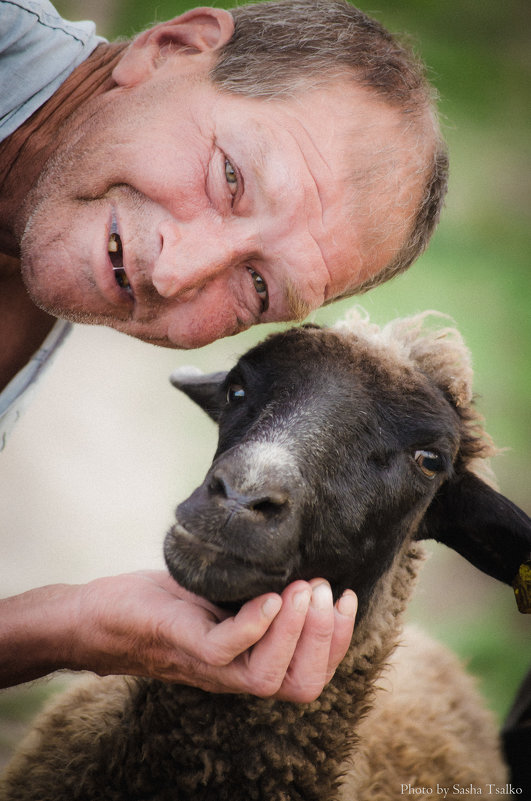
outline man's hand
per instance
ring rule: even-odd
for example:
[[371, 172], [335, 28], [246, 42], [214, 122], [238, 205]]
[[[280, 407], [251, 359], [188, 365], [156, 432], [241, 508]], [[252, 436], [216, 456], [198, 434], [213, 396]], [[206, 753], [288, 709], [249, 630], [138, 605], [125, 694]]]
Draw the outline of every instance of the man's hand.
[[268, 594], [247, 602], [234, 617], [181, 588], [165, 571], [148, 571], [100, 579], [78, 586], [63, 585], [41, 588], [1, 602], [0, 619], [4, 620], [0, 636], [1, 652], [11, 656], [0, 669], [1, 686], [28, 680], [59, 668], [88, 669], [102, 675], [114, 673], [148, 676], [195, 686], [214, 692], [246, 692], [265, 697], [271, 696], [298, 702], [310, 701], [319, 696], [345, 654], [352, 635], [356, 606], [356, 596], [348, 590], [334, 607], [330, 587], [323, 579], [294, 582], [280, 595]]

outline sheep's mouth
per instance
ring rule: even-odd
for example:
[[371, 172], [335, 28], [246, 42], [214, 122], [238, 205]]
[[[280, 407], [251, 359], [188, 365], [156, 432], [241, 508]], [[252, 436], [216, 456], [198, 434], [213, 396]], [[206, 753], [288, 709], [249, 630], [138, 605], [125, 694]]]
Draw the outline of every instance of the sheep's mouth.
[[164, 542], [164, 556], [169, 571], [173, 578], [186, 589], [219, 605], [238, 606], [250, 599], [266, 592], [281, 592], [291, 580], [293, 573], [293, 565], [272, 566], [256, 563], [229, 552], [215, 543], [203, 539], [177, 522], [169, 531]]

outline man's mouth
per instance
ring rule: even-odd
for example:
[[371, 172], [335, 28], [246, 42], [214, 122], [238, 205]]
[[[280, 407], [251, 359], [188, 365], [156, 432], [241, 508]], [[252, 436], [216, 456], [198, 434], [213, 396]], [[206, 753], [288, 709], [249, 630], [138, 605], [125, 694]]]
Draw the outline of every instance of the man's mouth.
[[114, 274], [115, 280], [118, 286], [132, 295], [132, 288], [123, 265], [123, 251], [121, 239], [118, 229], [116, 218], [113, 214], [107, 247]]

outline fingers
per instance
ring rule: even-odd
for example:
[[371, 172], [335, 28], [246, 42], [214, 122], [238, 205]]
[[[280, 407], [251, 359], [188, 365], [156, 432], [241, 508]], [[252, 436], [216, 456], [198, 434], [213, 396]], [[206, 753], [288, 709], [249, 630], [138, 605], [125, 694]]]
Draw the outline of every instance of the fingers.
[[351, 640], [357, 604], [354, 592], [346, 591], [334, 607], [330, 585], [321, 578], [309, 582], [297, 581], [288, 586], [280, 597], [276, 595], [263, 596], [246, 603], [236, 616], [216, 624], [209, 622], [203, 638], [196, 637], [190, 654], [202, 661], [201, 686], [220, 692], [248, 692], [261, 697], [272, 697], [302, 703], [311, 701], [319, 696], [345, 655]]
[[346, 654], [352, 637], [356, 607], [356, 596], [350, 591], [346, 592], [334, 607], [331, 589], [328, 583], [320, 578], [310, 582], [312, 589], [312, 597], [302, 632], [282, 685], [276, 696], [285, 700], [300, 702], [308, 702], [316, 699], [333, 676], [337, 667]]
[[[178, 624], [181, 644], [195, 662], [196, 682], [206, 689], [215, 689], [219, 692], [247, 692], [263, 697], [273, 696], [283, 684], [304, 628], [312, 597], [312, 585], [298, 580], [284, 590], [282, 597], [272, 594], [254, 599], [246, 603], [235, 616], [218, 622], [211, 618], [199, 617], [190, 638], [190, 622], [181, 617]], [[321, 639], [323, 644], [320, 662], [326, 666], [333, 622], [329, 620], [325, 625], [326, 631], [321, 635], [318, 630], [315, 639]], [[296, 671], [294, 681], [296, 685], [298, 673], [305, 675], [305, 671]], [[331, 601], [326, 616], [330, 617]], [[311, 637], [309, 642], [308, 655], [311, 650]]]
[[[283, 599], [274, 593], [251, 600], [242, 607], [236, 616], [220, 621], [204, 609], [194, 604], [184, 604], [184, 616], [180, 615], [173, 629], [173, 639], [180, 650], [181, 656], [174, 676], [166, 674], [167, 678], [198, 686], [208, 691], [222, 693], [238, 693], [247, 692], [262, 696], [271, 696], [281, 684], [304, 620], [304, 611], [299, 615], [302, 619], [292, 635], [293, 643], [287, 647], [288, 653], [285, 665], [278, 666], [275, 654], [286, 649], [286, 643], [276, 639], [262, 662], [258, 660], [256, 672], [250, 663], [255, 644], [259, 647], [273, 621], [278, 615], [283, 605]], [[281, 639], [287, 628], [283, 625], [280, 632]], [[192, 626], [190, 613], [195, 618]]]
[[[134, 661], [111, 672], [131, 672], [194, 685], [215, 692], [247, 692], [262, 697], [272, 696], [296, 702], [308, 702], [318, 697], [345, 655], [351, 639], [356, 608], [356, 596], [350, 591], [345, 592], [334, 607], [330, 585], [323, 579], [293, 582], [279, 595], [271, 593], [249, 601], [233, 616], [184, 590], [163, 572], [146, 572], [99, 581], [112, 585], [113, 632], [116, 639], [117, 620], [123, 618], [124, 637], [130, 637], [132, 622], [136, 631]], [[118, 581], [120, 589], [118, 594], [127, 600], [124, 606], [116, 602]], [[120, 642], [116, 648], [121, 658], [128, 648]], [[110, 666], [105, 665], [100, 672], [109, 672]], [[105, 654], [113, 650], [107, 642]], [[145, 644], [145, 652], [138, 646]], [[151, 611], [146, 619], [146, 608]]]
[[328, 668], [328, 681], [332, 678], [337, 668], [346, 655], [352, 639], [358, 604], [356, 594], [351, 590], [346, 590], [336, 603], [334, 610], [334, 630], [330, 648]]
[[244, 663], [247, 691], [262, 697], [268, 697], [277, 694], [284, 681], [302, 632], [311, 599], [311, 588], [306, 582], [298, 581], [288, 586], [282, 593], [282, 608], [263, 637], [253, 648]]
[[205, 661], [214, 666], [222, 666], [227, 665], [258, 642], [265, 634], [282, 607], [282, 600], [280, 596], [272, 594], [266, 596], [262, 596], [246, 603], [235, 616], [222, 621], [210, 630], [202, 650], [202, 654]]
[[332, 594], [329, 584], [321, 578], [308, 582], [296, 582], [284, 590], [282, 608], [263, 637], [253, 648], [245, 665], [245, 675], [241, 680], [247, 681], [247, 691], [263, 697], [273, 695], [278, 698], [298, 702], [308, 702], [318, 697], [348, 650], [352, 635], [356, 610], [356, 597], [353, 592], [347, 591], [334, 607]]
[[287, 700], [302, 702], [314, 700], [321, 692], [328, 678], [328, 665], [330, 649], [334, 626], [334, 615], [332, 591], [328, 583], [321, 580], [311, 581], [312, 594], [310, 603], [303, 628], [284, 680], [277, 697]]

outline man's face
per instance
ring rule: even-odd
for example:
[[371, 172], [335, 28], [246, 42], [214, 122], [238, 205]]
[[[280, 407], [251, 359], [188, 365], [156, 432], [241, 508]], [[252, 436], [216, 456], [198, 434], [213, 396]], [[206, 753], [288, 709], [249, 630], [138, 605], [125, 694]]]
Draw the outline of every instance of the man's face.
[[[379, 237], [379, 248], [367, 240], [367, 209], [355, 207], [356, 194], [348, 178], [393, 137], [394, 114], [372, 100], [365, 91], [339, 82], [288, 99], [269, 101], [220, 92], [208, 79], [209, 59], [199, 55], [187, 60], [169, 59], [147, 79], [133, 86], [120, 86], [92, 100], [79, 118], [66, 127], [55, 155], [30, 198], [28, 222], [22, 243], [24, 279], [35, 302], [58, 316], [107, 325], [157, 344], [186, 348], [197, 347], [260, 323], [301, 317], [381, 268], [400, 243], [403, 233]], [[389, 201], [388, 191], [371, 200], [371, 214], [376, 218]], [[352, 147], [353, 132], [359, 159]]]

